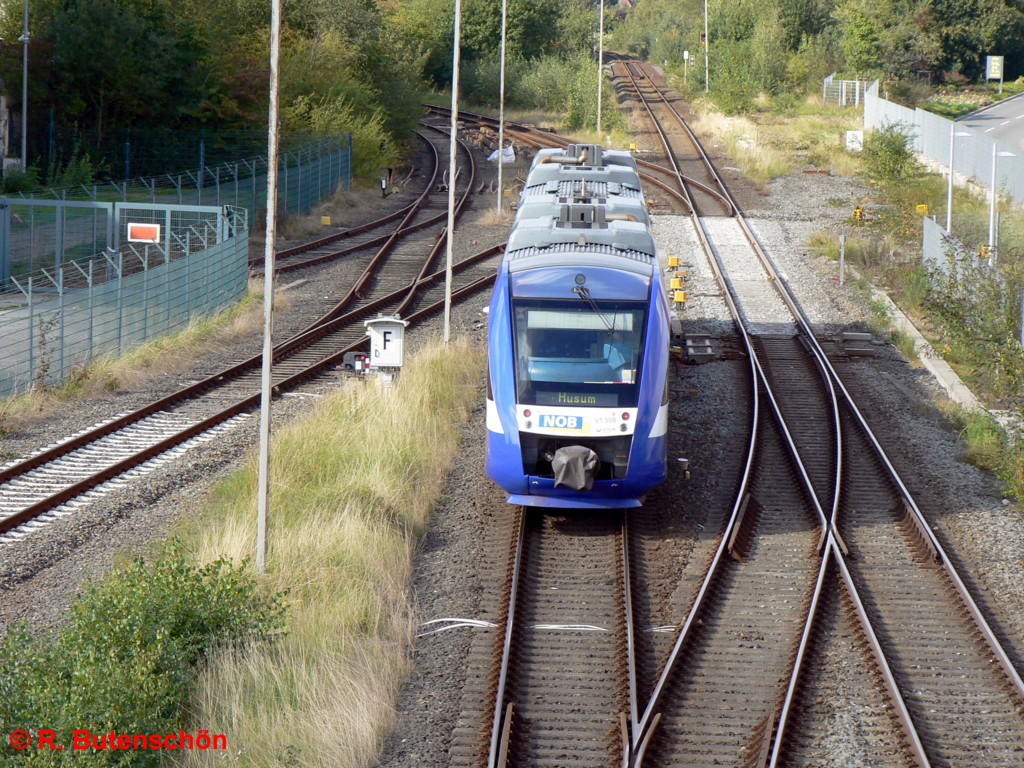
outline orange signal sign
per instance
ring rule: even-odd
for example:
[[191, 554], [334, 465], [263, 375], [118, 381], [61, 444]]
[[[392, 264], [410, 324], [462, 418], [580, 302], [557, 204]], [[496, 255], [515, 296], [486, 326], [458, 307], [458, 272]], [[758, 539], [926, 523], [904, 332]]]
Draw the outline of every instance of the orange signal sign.
[[128, 235], [128, 242], [155, 244], [160, 243], [160, 225], [149, 223], [128, 223], [127, 227]]

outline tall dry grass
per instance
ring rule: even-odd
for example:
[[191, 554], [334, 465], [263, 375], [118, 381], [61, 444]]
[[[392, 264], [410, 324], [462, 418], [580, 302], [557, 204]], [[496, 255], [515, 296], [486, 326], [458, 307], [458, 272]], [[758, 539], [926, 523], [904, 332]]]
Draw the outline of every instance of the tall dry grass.
[[706, 102], [701, 102], [694, 128], [699, 135], [712, 137], [723, 144], [727, 152], [743, 174], [757, 183], [766, 183], [775, 177], [788, 174], [792, 167], [787, 154], [767, 144], [767, 136], [762, 137], [760, 126], [748, 117], [740, 116], [726, 116]]
[[[407, 656], [413, 628], [408, 591], [414, 546], [440, 493], [446, 470], [457, 451], [459, 429], [476, 399], [483, 368], [482, 350], [460, 343], [430, 346], [410, 361], [393, 393], [383, 393], [371, 382], [358, 382], [320, 402], [313, 417], [278, 432], [273, 442], [268, 567], [263, 579], [268, 590], [289, 589], [290, 613], [288, 631], [274, 646], [222, 651], [206, 666], [194, 702], [194, 724], [226, 735], [237, 764], [248, 766], [296, 765], [323, 768], [354, 768], [370, 764], [391, 726], [398, 689], [409, 669]], [[255, 466], [251, 466], [221, 484], [211, 512], [184, 534], [200, 563], [226, 556], [238, 562], [252, 554], [255, 546]], [[208, 766], [224, 764], [216, 755], [191, 752], [183, 765]]]
[[852, 175], [861, 169], [861, 161], [858, 155], [845, 150], [845, 131], [859, 128], [859, 117], [856, 110], [825, 106], [812, 97], [789, 111], [775, 111], [769, 99], [758, 99], [759, 110], [748, 115], [726, 116], [709, 101], [700, 98], [692, 103], [698, 117], [694, 127], [702, 136], [710, 136], [722, 143], [741, 171], [757, 183], [764, 183], [807, 165], [829, 170], [842, 175]]

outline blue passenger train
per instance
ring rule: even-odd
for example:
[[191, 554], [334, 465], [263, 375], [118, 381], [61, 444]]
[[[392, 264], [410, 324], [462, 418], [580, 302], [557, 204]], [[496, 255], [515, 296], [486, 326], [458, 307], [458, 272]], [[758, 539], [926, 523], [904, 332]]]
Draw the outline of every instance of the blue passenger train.
[[633, 157], [595, 145], [572, 145], [566, 150], [542, 150], [533, 161], [489, 307], [487, 426], [487, 475], [508, 492], [509, 503], [534, 506], [580, 508], [640, 507], [644, 494], [666, 478], [669, 307]]

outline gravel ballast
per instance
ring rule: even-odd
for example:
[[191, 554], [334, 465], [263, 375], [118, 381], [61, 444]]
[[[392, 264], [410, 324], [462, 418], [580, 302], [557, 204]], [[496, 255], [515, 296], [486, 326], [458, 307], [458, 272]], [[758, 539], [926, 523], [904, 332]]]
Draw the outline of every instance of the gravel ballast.
[[[898, 469], [907, 472], [911, 490], [946, 545], [985, 595], [1003, 634], [1015, 650], [1024, 646], [1024, 575], [1019, 556], [1024, 546], [1024, 520], [1019, 505], [1005, 501], [991, 475], [962, 462], [962, 441], [930, 404], [938, 391], [926, 373], [904, 361], [893, 347], [878, 343], [879, 356], [847, 367], [858, 388], [872, 395], [865, 412], [870, 422], [895, 424], [900, 438], [885, 445]], [[150, 475], [144, 483], [117, 491], [74, 518], [38, 534], [22, 547], [0, 550], [0, 630], [17, 619], [41, 628], [59, 621], [78, 585], [110, 568], [118, 551], [140, 552], [180, 520], [199, 513], [212, 486], [252, 453], [257, 430], [252, 416], [223, 437]], [[693, 584], [686, 579], [704, 558], [733, 487], [730, 471], [745, 449], [742, 362], [725, 359], [698, 366], [677, 366], [673, 382], [670, 458], [688, 457], [693, 477], [687, 481], [678, 476], [652, 496], [651, 503], [680, 511], [670, 536], [679, 564], [679, 586], [671, 601], [677, 611], [684, 610]], [[492, 618], [494, 598], [482, 576], [486, 561], [500, 555], [503, 495], [483, 474], [484, 413], [481, 400], [463, 431], [462, 452], [448, 474], [445, 494], [418, 549], [412, 596], [419, 618]], [[837, 285], [837, 266], [814, 253], [805, 245], [814, 232], [841, 228], [849, 211], [830, 202], [864, 196], [859, 183], [831, 176], [798, 174], [773, 181], [765, 194], [746, 194], [751, 224], [818, 330], [829, 334], [848, 327], [862, 328], [870, 313], [850, 287]], [[378, 764], [382, 766], [448, 766], [453, 733], [461, 711], [467, 661], [475, 634], [494, 630], [462, 628], [423, 637], [410, 649], [416, 668], [398, 703], [398, 725]], [[223, 365], [259, 351], [258, 333], [241, 344], [135, 392], [82, 403], [3, 442], [8, 456], [21, 454], [152, 399]], [[684, 330], [726, 339], [734, 333], [724, 302], [685, 217], [657, 216], [653, 224], [662, 255], [680, 255], [688, 268]], [[863, 673], [863, 664], [844, 660], [855, 644], [839, 638], [827, 650], [828, 663], [819, 664], [825, 693], [834, 698], [835, 724], [804, 765], [837, 766], [864, 764], [856, 735], [879, 719], [877, 709], [844, 705], [843, 675]], [[293, 289], [292, 309], [278, 318], [281, 337], [303, 326], [352, 282], [354, 261], [303, 272]], [[458, 252], [467, 254], [504, 239], [509, 223], [490, 224], [491, 195], [479, 195], [456, 241]], [[306, 413], [308, 404], [343, 381], [339, 373], [278, 401], [274, 416], [281, 423]], [[455, 310], [453, 330], [484, 344], [483, 298]], [[439, 317], [409, 335], [410, 351], [440, 331]]]

